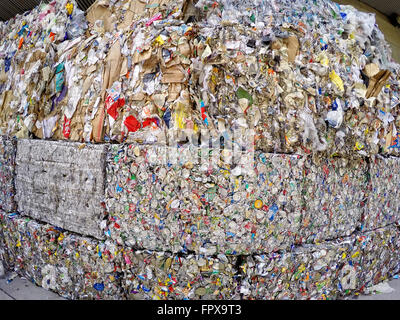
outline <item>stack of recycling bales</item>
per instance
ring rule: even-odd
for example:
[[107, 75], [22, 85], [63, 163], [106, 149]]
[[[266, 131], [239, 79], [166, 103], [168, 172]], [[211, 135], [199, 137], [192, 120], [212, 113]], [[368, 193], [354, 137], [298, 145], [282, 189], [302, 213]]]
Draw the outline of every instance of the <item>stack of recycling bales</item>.
[[336, 299], [352, 295], [399, 272], [398, 256], [400, 243], [397, 193], [398, 139], [400, 66], [390, 60], [390, 50], [372, 16], [328, 1], [186, 1], [152, 0], [145, 3], [127, 0], [97, 0], [84, 15], [72, 0], [43, 4], [0, 25], [0, 135], [0, 178], [3, 182], [0, 188], [0, 257], [5, 265], [44, 287], [72, 299]]

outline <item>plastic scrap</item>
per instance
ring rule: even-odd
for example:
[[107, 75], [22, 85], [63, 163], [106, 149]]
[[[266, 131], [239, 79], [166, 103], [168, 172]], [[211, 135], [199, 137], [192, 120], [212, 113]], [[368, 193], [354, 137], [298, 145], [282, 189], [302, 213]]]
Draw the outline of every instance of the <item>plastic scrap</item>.
[[382, 282], [369, 288], [368, 292], [370, 292], [374, 294], [391, 293], [395, 291], [395, 289], [389, 286], [388, 282]]

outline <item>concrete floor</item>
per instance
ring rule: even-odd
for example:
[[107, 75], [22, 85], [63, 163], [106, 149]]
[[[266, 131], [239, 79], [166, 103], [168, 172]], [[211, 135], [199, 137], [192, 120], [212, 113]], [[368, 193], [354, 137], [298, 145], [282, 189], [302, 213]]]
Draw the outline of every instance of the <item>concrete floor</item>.
[[387, 282], [387, 283], [393, 290], [393, 292], [388, 293], [384, 293], [368, 295], [361, 295], [354, 299], [359, 300], [400, 300], [400, 279], [392, 279]]
[[0, 281], [0, 300], [65, 300], [57, 294], [36, 285], [24, 278], [17, 276], [13, 279], [12, 273], [7, 273]]

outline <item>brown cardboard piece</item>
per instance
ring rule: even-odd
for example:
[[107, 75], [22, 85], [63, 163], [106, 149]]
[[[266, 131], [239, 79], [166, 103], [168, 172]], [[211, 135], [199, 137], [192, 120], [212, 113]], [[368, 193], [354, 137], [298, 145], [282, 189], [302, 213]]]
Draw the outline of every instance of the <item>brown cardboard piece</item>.
[[179, 41], [178, 45], [178, 49], [179, 53], [185, 56], [185, 57], [189, 57], [191, 53], [191, 48], [189, 43], [186, 37], [182, 37]]
[[384, 85], [390, 76], [391, 72], [387, 70], [380, 70], [380, 71], [373, 76], [373, 77], [369, 78], [369, 84], [367, 89], [366, 96], [367, 99], [371, 97], [377, 97], [381, 90]]
[[387, 152], [388, 150], [388, 149], [392, 143], [393, 139], [393, 124], [390, 124], [390, 130], [388, 130], [388, 131], [385, 138], [385, 146], [384, 151]]
[[134, 9], [137, 3], [137, 1], [130, 1], [130, 6], [128, 10], [126, 12], [124, 16], [124, 20], [118, 25], [118, 29], [121, 30], [123, 30], [128, 29], [134, 20]]
[[155, 55], [153, 55], [143, 62], [141, 73], [142, 74], [152, 73], [156, 71], [159, 60], [158, 56], [154, 54]]
[[106, 63], [103, 74], [103, 83], [101, 91], [101, 96], [104, 102], [105, 101], [106, 91], [113, 83], [119, 79], [122, 63], [119, 41], [117, 39], [112, 46], [107, 56]]
[[167, 101], [170, 102], [175, 100], [178, 98], [183, 86], [179, 83], [172, 83], [169, 85], [168, 92], [168, 97]]
[[3, 68], [0, 72], [0, 83], [2, 82], [6, 82], [7, 80], [7, 75], [4, 70]]
[[82, 103], [80, 102], [77, 107], [77, 109], [74, 115], [71, 120], [71, 131], [70, 138], [68, 138], [72, 141], [80, 141], [82, 136], [84, 123], [84, 109], [83, 111]]
[[150, 58], [152, 53], [152, 49], [150, 48], [144, 48], [144, 50], [139, 53], [138, 51], [135, 51], [132, 61], [135, 64], [146, 60]]
[[125, 12], [124, 19], [118, 26], [118, 30], [125, 30], [129, 28], [134, 20], [141, 17], [145, 16], [151, 16], [155, 14], [155, 13], [159, 11], [160, 5], [165, 1], [155, 0], [146, 1], [144, 0], [128, 0], [130, 3], [129, 9]]
[[274, 50], [280, 50], [283, 44], [281, 39], [278, 39], [274, 41], [271, 44], [271, 49]]
[[298, 36], [293, 35], [286, 38], [283, 41], [285, 45], [288, 49], [287, 53], [288, 55], [288, 61], [290, 62], [294, 62], [297, 55], [299, 51], [299, 41], [297, 37]]
[[112, 29], [112, 21], [111, 16], [112, 14], [108, 7], [108, 5], [106, 1], [100, 0], [101, 1], [96, 1], [87, 11], [86, 17], [88, 21], [92, 24], [93, 24], [98, 20], [102, 20], [104, 23], [104, 30], [109, 33]]
[[185, 77], [184, 70], [181, 66], [177, 65], [172, 66], [172, 67], [162, 70], [163, 74], [161, 81], [163, 83], [181, 83], [185, 81]]
[[135, 0], [131, 1], [130, 11], [132, 11], [137, 18], [146, 17], [151, 17], [158, 13], [163, 6], [165, 4], [170, 3], [173, 1], [171, 0], [147, 0], [149, 1], [141, 0]]
[[82, 88], [82, 93], [81, 95], [83, 98], [90, 87], [93, 79], [95, 77], [93, 76], [90, 76], [86, 77], [83, 83]]
[[363, 72], [369, 77], [369, 78], [374, 76], [379, 72], [379, 68], [376, 64], [372, 63], [365, 65]]
[[98, 110], [93, 120], [92, 121], [92, 136], [94, 141], [97, 142], [101, 142], [103, 141], [104, 133], [104, 122], [105, 116], [104, 103], [100, 102]]

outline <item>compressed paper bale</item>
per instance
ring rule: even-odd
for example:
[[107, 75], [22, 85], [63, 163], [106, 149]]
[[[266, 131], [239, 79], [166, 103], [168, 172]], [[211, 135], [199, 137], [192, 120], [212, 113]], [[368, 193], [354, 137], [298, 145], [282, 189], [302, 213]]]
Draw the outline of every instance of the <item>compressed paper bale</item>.
[[[252, 129], [256, 130], [255, 147], [265, 152], [287, 152], [301, 154], [325, 152], [329, 155], [375, 154], [381, 152], [398, 154], [399, 100], [399, 65], [393, 61], [389, 45], [376, 24], [374, 14], [360, 12], [350, 6], [339, 6], [327, 0], [316, 3], [284, 1], [277, 3], [245, 0], [199, 1], [169, 1], [141, 3], [126, 0], [109, 3], [104, 1], [93, 4], [85, 16], [73, 0], [67, 9], [63, 1], [53, 1], [0, 24], [2, 54], [0, 58], [0, 132], [21, 137], [33, 136], [42, 139], [69, 139], [75, 141], [124, 141], [168, 144], [167, 137], [187, 143], [203, 129], [217, 138], [224, 136], [227, 128], [233, 131]], [[237, 140], [247, 150], [254, 144]], [[117, 30], [126, 30], [118, 33], [119, 42], [114, 42]], [[307, 13], [298, 14], [306, 5]]]
[[[349, 62], [359, 65], [361, 60], [349, 58], [348, 52], [354, 52], [353, 42], [356, 38], [360, 45], [355, 50], [365, 49], [381, 58], [389, 47], [378, 39], [379, 30], [374, 28], [374, 18], [372, 14], [359, 12], [350, 6], [338, 6], [329, 0], [307, 5], [307, 16], [294, 13], [303, 11], [304, 2], [279, 1], [279, 3], [246, 1], [223, 1], [223, 11], [220, 6], [205, 10], [205, 5], [212, 5], [212, 1], [202, 1], [197, 4], [201, 16], [199, 33], [206, 39], [211, 36], [211, 41], [198, 41], [193, 60], [199, 63], [200, 77], [197, 72], [192, 73], [192, 85], [202, 89], [209, 122], [213, 122], [215, 115], [221, 116], [232, 127], [243, 117], [248, 127], [254, 127], [257, 133], [256, 148], [270, 152], [289, 152], [301, 153], [326, 151], [330, 155], [336, 153], [341, 155], [375, 153], [385, 144], [383, 134], [389, 133], [381, 128], [391, 128], [373, 106], [377, 103], [384, 104], [385, 117], [392, 120], [389, 114], [396, 118], [388, 102], [393, 97], [394, 104], [398, 104], [398, 70], [397, 64], [381, 59], [379, 69], [389, 69], [394, 73], [385, 88], [378, 87], [377, 101], [363, 105], [366, 93], [350, 90], [367, 82], [360, 74], [359, 67], [351, 67]], [[236, 107], [245, 96], [250, 100], [247, 112]], [[319, 24], [321, 18], [331, 23]], [[337, 69], [338, 63], [344, 67]], [[357, 28], [360, 24], [366, 28]]]
[[128, 299], [152, 299], [181, 300], [194, 299], [211, 300], [220, 299], [229, 300], [233, 298], [237, 284], [235, 277], [236, 271], [235, 267], [236, 263], [236, 257], [221, 255], [214, 257], [190, 254], [188, 255], [175, 255], [167, 252], [137, 251], [125, 249], [123, 254], [125, 263], [123, 267], [124, 273], [122, 284], [123, 288]]
[[370, 185], [368, 195], [368, 209], [363, 220], [363, 230], [371, 230], [379, 227], [383, 227], [399, 220], [400, 218], [400, 203], [399, 199], [400, 175], [400, 159], [395, 157], [388, 157], [386, 158], [377, 156], [371, 158], [370, 165]]
[[15, 188], [14, 184], [15, 166], [16, 146], [16, 142], [14, 139], [4, 136], [0, 136], [0, 210], [3, 210], [7, 212], [11, 212], [15, 211], [16, 207], [14, 196], [15, 196]]
[[104, 209], [102, 205], [104, 194], [104, 166], [106, 145], [90, 145], [84, 144], [22, 139], [18, 141], [17, 163], [15, 183], [16, 187], [16, 197], [18, 201], [18, 209], [20, 213], [30, 216], [36, 219], [50, 223], [68, 230], [100, 238], [104, 237], [99, 225], [104, 217]]
[[398, 257], [400, 249], [400, 231], [399, 224], [397, 223], [370, 231], [361, 233], [357, 237], [357, 247], [361, 257], [362, 277], [363, 280], [362, 285], [363, 290], [369, 287], [377, 284], [397, 274], [400, 270], [400, 263]]
[[243, 279], [240, 287], [240, 291], [244, 299], [294, 299], [298, 300], [317, 299], [337, 299], [345, 295], [351, 295], [360, 288], [362, 272], [360, 261], [360, 256], [356, 253], [355, 236], [317, 245], [307, 245], [299, 247], [292, 251], [284, 251], [277, 253], [249, 256], [245, 258], [240, 266]]
[[300, 236], [299, 243], [311, 243], [315, 241], [325, 240], [348, 236], [352, 233], [360, 228], [360, 222], [366, 208], [367, 197], [366, 192], [368, 185], [368, 164], [366, 160], [362, 158], [344, 158], [338, 157], [327, 159], [322, 159], [309, 157], [304, 174], [304, 189], [303, 193], [305, 206], [302, 217], [301, 226], [299, 233]]

